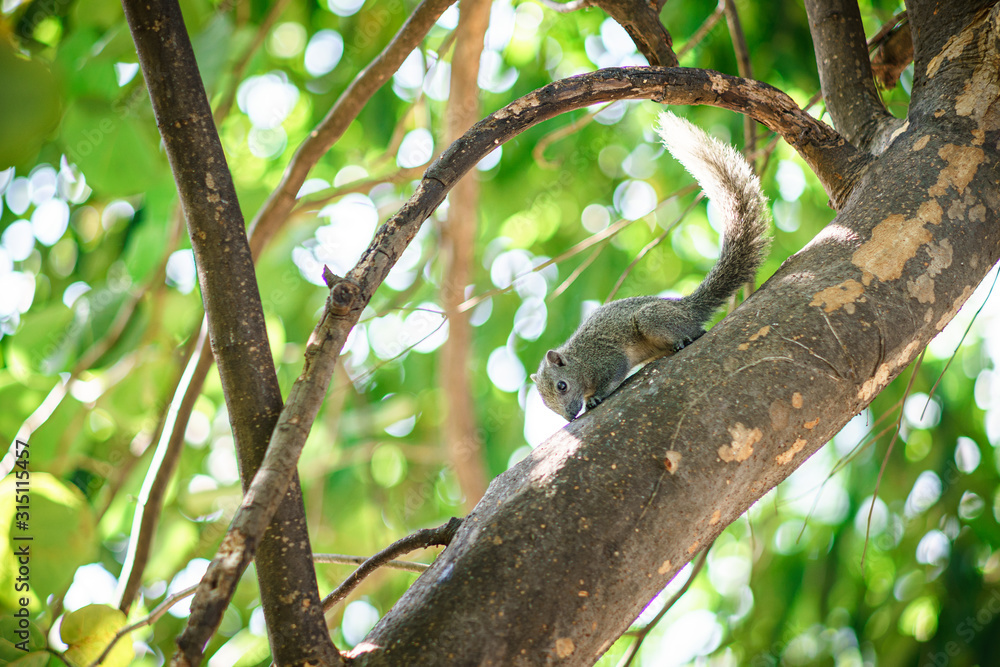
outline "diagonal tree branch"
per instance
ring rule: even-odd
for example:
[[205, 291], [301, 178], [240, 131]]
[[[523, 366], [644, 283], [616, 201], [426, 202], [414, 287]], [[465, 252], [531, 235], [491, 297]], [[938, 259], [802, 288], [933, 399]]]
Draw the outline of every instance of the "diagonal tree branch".
[[175, 664], [195, 664], [201, 657], [201, 650], [215, 629], [243, 571], [251, 563], [261, 535], [293, 473], [307, 436], [329, 386], [336, 360], [351, 328], [407, 245], [454, 184], [492, 150], [530, 127], [559, 114], [598, 103], [627, 99], [650, 99], [669, 104], [707, 104], [744, 112], [793, 141], [795, 148], [829, 180], [842, 179], [829, 187], [844, 198], [857, 177], [856, 151], [833, 130], [801, 111], [787, 95], [765, 84], [727, 76], [707, 70], [679, 68], [614, 68], [557, 81], [533, 92], [485, 118], [452, 144], [428, 169], [410, 200], [376, 232], [374, 239], [346, 278], [325, 275], [331, 288], [326, 310], [309, 340], [303, 370], [293, 386], [272, 437], [267, 454], [194, 598], [188, 626], [179, 641], [183, 653], [175, 656]]
[[806, 0], [805, 5], [812, 35], [823, 96], [837, 129], [851, 142], [862, 148], [870, 146], [883, 125], [895, 121], [883, 105], [874, 84], [865, 36], [857, 0]]
[[[927, 85], [939, 115], [911, 110], [908, 127], [871, 163], [836, 218], [736, 310], [680, 354], [650, 363], [600, 406], [570, 424], [497, 479], [442, 553], [350, 655], [356, 665], [434, 664], [445, 657], [452, 663], [593, 665], [670, 578], [704, 546], [833, 436], [916, 358], [922, 348], [946, 326], [1000, 256], [1000, 154], [995, 109], [1000, 98], [997, 53], [999, 11], [953, 35], [955, 45], [979, 45], [980, 58], [954, 51]], [[468, 641], [469, 628], [489, 630]]]
[[[187, 222], [196, 261], [210, 337], [221, 378], [245, 485], [251, 478], [263, 456], [282, 402], [264, 323], [264, 317], [243, 217], [177, 0], [123, 0], [123, 5]], [[313, 662], [339, 664], [340, 657], [330, 641], [321, 612], [314, 569], [298, 567], [297, 550], [312, 556], [306, 533], [282, 552], [280, 543], [266, 537], [257, 566], [274, 658], [280, 665]], [[304, 525], [301, 496], [296, 497], [297, 483], [276, 499], [275, 506], [284, 499], [283, 508], [277, 518], [288, 524], [298, 519]], [[294, 638], [285, 632], [278, 618], [300, 625]], [[292, 587], [302, 598], [288, 595], [278, 587]]]
[[653, 66], [674, 67], [678, 66], [678, 59], [673, 50], [673, 39], [659, 19], [659, 13], [662, 6], [662, 2], [649, 2], [645, 0], [590, 0], [590, 4], [600, 7], [622, 26], [632, 39], [640, 53], [646, 58], [648, 63]]
[[373, 61], [353, 79], [324, 118], [299, 147], [285, 171], [280, 183], [258, 212], [250, 226], [251, 234], [251, 249], [254, 257], [258, 256], [264, 246], [285, 221], [295, 204], [296, 197], [310, 170], [342, 135], [370, 98], [389, 79], [412, 50], [417, 47], [440, 16], [456, 0], [423, 0], [393, 39]]
[[139, 590], [166, 492], [178, 464], [183, 447], [185, 428], [200, 392], [190, 390], [193, 386], [200, 388], [213, 364], [213, 360], [203, 321], [197, 330], [192, 357], [186, 362], [184, 372], [177, 384], [164, 421], [157, 444], [138, 497], [125, 561], [119, 579], [118, 606], [121, 611], [127, 614]]
[[398, 540], [366, 560], [345, 580], [333, 591], [323, 599], [323, 609], [327, 611], [344, 599], [370, 574], [399, 556], [415, 550], [435, 546], [445, 546], [450, 543], [463, 520], [454, 517], [446, 523], [435, 528], [419, 530], [412, 534]]

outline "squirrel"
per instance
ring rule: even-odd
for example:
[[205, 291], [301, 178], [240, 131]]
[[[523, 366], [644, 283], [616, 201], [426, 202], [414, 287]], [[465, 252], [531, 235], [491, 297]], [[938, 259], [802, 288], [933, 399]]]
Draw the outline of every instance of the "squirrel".
[[596, 309], [563, 346], [548, 350], [536, 374], [531, 375], [547, 407], [570, 421], [578, 417], [584, 407], [593, 409], [618, 388], [635, 366], [662, 356], [672, 355], [705, 333], [704, 326], [719, 308], [744, 284], [753, 280], [766, 255], [769, 241], [766, 235], [768, 224], [767, 200], [762, 192], [759, 180], [743, 156], [732, 147], [711, 137], [695, 125], [669, 112], [660, 115], [657, 129], [666, 148], [695, 178], [724, 216], [725, 224], [720, 258], [693, 293], [680, 299], [642, 296], [614, 300]]

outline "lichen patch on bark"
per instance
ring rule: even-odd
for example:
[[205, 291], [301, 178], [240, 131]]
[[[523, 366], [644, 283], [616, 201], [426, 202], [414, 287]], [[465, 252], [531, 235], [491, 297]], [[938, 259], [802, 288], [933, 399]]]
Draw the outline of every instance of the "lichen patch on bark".
[[933, 237], [924, 224], [940, 224], [944, 212], [936, 200], [928, 200], [919, 206], [916, 217], [907, 218], [901, 214], [893, 214], [888, 216], [874, 228], [871, 238], [858, 249], [852, 257], [852, 263], [883, 281], [895, 280], [901, 277], [906, 261], [914, 257], [921, 246], [931, 242]]
[[738, 421], [734, 426], [727, 428], [733, 440], [729, 445], [724, 445], [718, 449], [719, 458], [728, 463], [734, 461], [741, 462], [753, 455], [753, 445], [762, 439], [762, 433], [759, 428], [750, 429]]
[[798, 438], [788, 450], [776, 456], [776, 462], [780, 465], [784, 465], [790, 462], [798, 452], [802, 450], [807, 443], [805, 439]]
[[565, 658], [571, 655], [575, 650], [575, 645], [572, 639], [567, 637], [563, 637], [556, 640], [555, 645], [556, 653], [559, 658]]
[[938, 154], [948, 165], [940, 172], [937, 183], [929, 189], [929, 195], [936, 197], [943, 196], [946, 192], [948, 186], [952, 186], [960, 193], [964, 192], [975, 175], [978, 168], [985, 158], [985, 154], [982, 149], [972, 146], [960, 146], [949, 144], [939, 149]]
[[930, 244], [926, 250], [932, 259], [927, 268], [927, 274], [933, 277], [939, 274], [945, 269], [951, 266], [953, 259], [953, 248], [949, 240], [946, 238], [941, 240], [939, 244]]
[[858, 399], [866, 404], [887, 384], [890, 373], [890, 368], [888, 363], [881, 364], [873, 377], [864, 382], [858, 393]]
[[510, 117], [519, 115], [528, 109], [539, 105], [539, 101], [536, 93], [533, 92], [527, 95], [495, 113], [494, 118], [498, 120], [502, 120]]
[[915, 298], [921, 303], [928, 303], [933, 304], [935, 300], [934, 289], [934, 280], [926, 274], [922, 274], [915, 279], [907, 280], [907, 290], [911, 297]]
[[954, 60], [959, 57], [964, 49], [972, 43], [973, 39], [973, 32], [970, 30], [966, 30], [959, 34], [952, 36], [938, 54], [929, 60], [926, 70], [927, 78], [933, 78], [941, 67], [945, 60]]
[[757, 332], [749, 337], [748, 342], [743, 343], [738, 346], [738, 349], [742, 351], [748, 349], [750, 341], [751, 343], [767, 335], [770, 329], [770, 325], [766, 325], [760, 328]]
[[720, 75], [712, 75], [709, 77], [712, 84], [712, 91], [716, 93], [722, 93], [728, 91], [729, 85], [725, 78]]
[[831, 313], [842, 307], [851, 315], [854, 311], [854, 303], [864, 294], [864, 288], [862, 284], [852, 279], [848, 279], [837, 285], [826, 288], [816, 293], [809, 305], [814, 307], [821, 306], [826, 313]]

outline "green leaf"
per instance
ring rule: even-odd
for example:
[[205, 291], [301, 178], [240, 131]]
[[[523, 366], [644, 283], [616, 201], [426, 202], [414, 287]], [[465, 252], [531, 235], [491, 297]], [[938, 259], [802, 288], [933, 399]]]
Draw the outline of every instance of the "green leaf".
[[89, 184], [96, 190], [114, 193], [120, 196], [135, 194], [154, 187], [167, 175], [165, 157], [159, 152], [159, 137], [151, 121], [131, 113], [128, 108], [102, 101], [78, 99], [67, 109], [62, 128], [62, 142], [70, 160], [76, 164], [86, 176]]
[[[0, 40], [0, 90], [7, 91], [0, 99], [0, 153], [0, 170], [25, 161], [36, 155], [43, 142], [58, 124], [61, 113], [62, 103], [60, 91], [55, 79], [47, 67], [38, 61], [26, 59], [17, 55], [6, 40]], [[17, 91], [16, 96], [8, 91]]]
[[[0, 615], [0, 664], [17, 664], [30, 665], [45, 664], [44, 661], [40, 663], [35, 662], [39, 651], [47, 661], [48, 653], [43, 651], [47, 645], [45, 633], [30, 618], [16, 617], [11, 614]], [[16, 661], [25, 659], [33, 655], [32, 661], [21, 663]]]
[[24, 317], [20, 328], [17, 333], [11, 340], [8, 355], [11, 359], [11, 370], [16, 378], [28, 381], [22, 374], [40, 371], [47, 374], [55, 370], [61, 370], [66, 361], [63, 349], [70, 338], [70, 324], [73, 319], [73, 311], [60, 302], [53, 302], [46, 306], [32, 308]]
[[74, 23], [83, 26], [94, 26], [104, 30], [118, 23], [115, 29], [122, 31], [121, 21], [123, 16], [121, 3], [114, 0], [89, 0], [85, 3], [74, 3], [71, 13]]
[[[64, 484], [49, 473], [32, 472], [29, 446], [27, 465], [28, 475], [17, 475], [26, 471], [19, 467], [0, 482], [0, 534], [6, 537], [0, 545], [0, 604], [9, 609], [18, 607], [19, 598], [26, 595], [31, 599], [30, 608], [35, 609], [50, 595], [63, 591], [71, 583], [75, 570], [92, 559], [96, 550], [94, 517], [81, 492], [76, 488]], [[19, 576], [24, 577], [16, 554], [26, 548], [28, 552], [26, 581], [31, 586], [27, 591], [14, 590]], [[16, 524], [17, 519], [25, 521], [23, 527]], [[27, 516], [18, 516], [15, 512], [27, 512]], [[29, 536], [30, 540], [15, 539]], [[26, 510], [19, 507], [28, 504]]]
[[[93, 98], [110, 101], [120, 94], [121, 90], [117, 84], [113, 63], [105, 58], [99, 60], [94, 57], [95, 43], [102, 42], [102, 31], [81, 26], [65, 36], [60, 45], [56, 63], [61, 68], [66, 87], [66, 94], [69, 99]], [[93, 3], [89, 3], [85, 5], [89, 14]], [[101, 54], [106, 56], [106, 49], [101, 49]], [[73, 6], [82, 6], [75, 2]]]
[[[98, 658], [121, 628], [125, 627], [127, 619], [124, 613], [107, 605], [92, 604], [66, 615], [61, 626], [61, 638], [69, 647], [65, 653], [66, 659], [73, 665], [85, 667]], [[129, 664], [135, 655], [129, 637], [124, 637], [118, 641], [102, 663], [106, 667], [123, 667]]]
[[22, 657], [15, 659], [8, 663], [9, 667], [43, 667], [48, 664], [51, 654], [46, 651], [35, 651], [25, 654], [18, 651]]

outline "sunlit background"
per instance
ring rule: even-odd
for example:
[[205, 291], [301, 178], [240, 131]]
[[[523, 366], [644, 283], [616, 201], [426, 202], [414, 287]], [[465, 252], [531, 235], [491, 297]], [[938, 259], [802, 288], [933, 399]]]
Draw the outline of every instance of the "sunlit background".
[[[36, 550], [36, 621], [59, 650], [61, 614], [96, 604], [115, 605], [135, 504], [182, 346], [201, 317], [195, 261], [176, 212], [175, 195], [120, 10], [100, 1], [89, 14], [78, 2], [67, 16], [45, 16], [31, 31], [33, 58], [51, 69], [62, 96], [62, 119], [35, 139], [29, 155], [0, 173], [0, 393], [3, 437], [30, 436], [37, 521], [58, 522], [73, 547]], [[995, 268], [951, 324], [930, 345], [911, 393], [903, 397], [909, 372], [718, 539], [697, 579], [644, 643], [637, 665], [829, 664], [914, 664], [958, 641], [969, 663], [999, 627], [988, 593], [1000, 578], [1000, 402], [998, 297], [989, 297]], [[609, 292], [642, 247], [679, 218], [694, 196], [671, 196], [690, 181], [654, 140], [654, 103], [618, 103], [558, 118], [495, 150], [477, 166], [482, 192], [476, 271], [465, 295], [475, 340], [470, 368], [488, 472], [499, 475], [566, 423], [546, 409], [528, 379], [545, 350], [560, 343]], [[437, 355], [450, 330], [440, 303], [439, 222], [449, 210], [445, 203], [407, 248], [347, 341], [338, 374], [299, 464], [315, 550], [367, 555], [405, 534], [462, 513], [463, 495], [439, 441], [444, 399], [436, 381]], [[425, 166], [440, 153], [450, 77], [448, 37], [459, 17], [453, 6], [377, 95], [298, 192], [302, 204], [257, 266], [270, 341], [285, 392], [301, 367], [303, 348], [324, 301], [323, 265], [341, 275], [353, 266], [379, 226], [412, 194], [418, 174], [393, 180], [392, 173]], [[379, 51], [407, 14], [357, 0], [331, 1], [307, 12], [295, 3], [269, 33], [240, 81], [230, 80], [233, 65], [262, 18], [263, 6], [222, 13], [210, 2], [193, 2], [187, 17], [209, 95], [217, 105], [231, 89], [235, 107], [218, 124], [246, 217], [254, 216], [299, 144], [353, 77]], [[132, 619], [200, 579], [239, 500], [238, 468], [219, 379], [210, 378], [185, 429], [186, 449], [168, 500]], [[478, 78], [487, 112], [549, 81], [602, 67], [645, 64], [623, 29], [596, 10], [564, 17], [530, 1], [493, 5]], [[617, 296], [689, 293], [718, 256], [719, 220], [711, 207], [700, 204], [632, 271]], [[776, 240], [763, 279], [833, 218], [821, 187], [788, 147], [781, 144], [760, 166], [773, 209]], [[817, 87], [802, 8], [740, 6], [759, 75], [804, 103]], [[254, 577], [246, 577], [209, 651], [211, 667], [268, 663], [266, 634]], [[356, 645], [415, 577], [388, 571], [366, 583], [331, 617], [340, 648]], [[189, 611], [186, 599], [155, 625], [133, 633], [137, 665], [162, 665]], [[736, 72], [724, 20], [681, 64]], [[681, 43], [711, 11], [697, 2], [670, 2], [663, 16]], [[706, 108], [687, 115], [720, 138], [742, 144], [739, 118]], [[900, 6], [877, 1], [863, 10], [869, 35]], [[636, 621], [644, 625], [685, 582], [690, 565]], [[893, 113], [904, 114], [910, 74], [885, 98]], [[349, 573], [343, 566], [318, 566], [323, 594]], [[876, 497], [876, 480], [902, 402], [898, 437]], [[19, 0], [3, 0], [3, 20], [14, 24], [26, 9]], [[7, 572], [0, 575], [0, 611], [13, 609]], [[580, 130], [548, 144], [548, 134], [577, 120]], [[626, 636], [600, 663], [614, 665], [631, 640]], [[563, 254], [594, 234], [608, 239], [578, 252]]]

